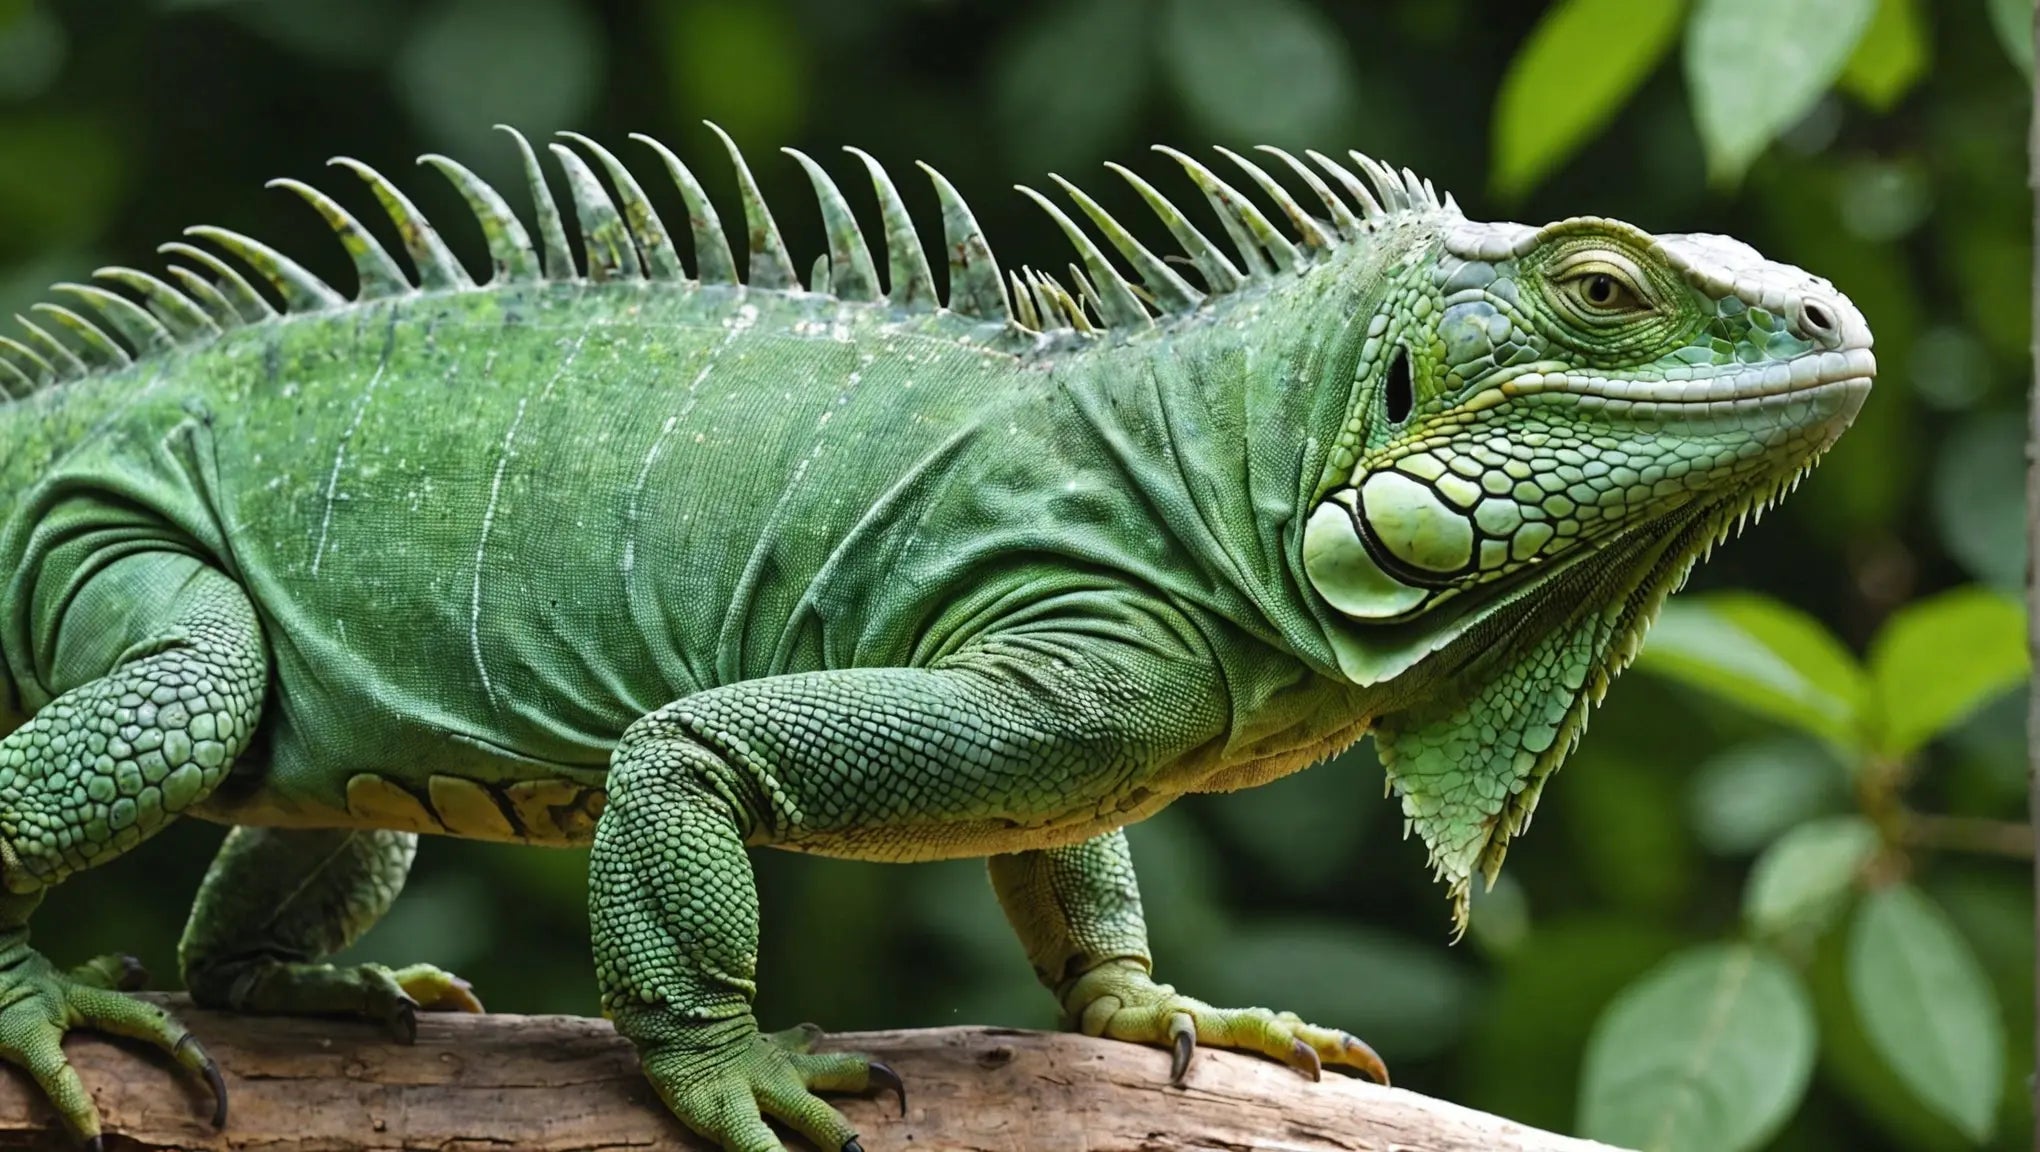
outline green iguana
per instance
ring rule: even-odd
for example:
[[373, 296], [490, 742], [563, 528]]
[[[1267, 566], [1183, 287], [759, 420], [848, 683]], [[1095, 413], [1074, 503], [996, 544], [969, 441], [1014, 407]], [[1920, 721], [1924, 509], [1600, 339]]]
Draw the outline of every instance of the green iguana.
[[234, 825], [194, 905], [179, 961], [197, 1003], [252, 1012], [361, 1015], [410, 1031], [418, 1009], [479, 1007], [459, 980], [434, 968], [325, 965], [396, 897], [420, 832], [592, 849], [590, 906], [600, 1000], [671, 1110], [727, 1150], [778, 1149], [768, 1116], [827, 1149], [858, 1150], [856, 1133], [816, 1092], [901, 1087], [864, 1055], [812, 1051], [813, 1029], [762, 1034], [751, 1012], [759, 921], [747, 846], [893, 861], [984, 855], [997, 896], [1072, 1029], [1174, 1048], [1177, 1077], [1200, 1042], [1387, 1077], [1365, 1043], [1282, 1012], [1218, 1009], [1154, 981], [1124, 828], [1186, 793], [1247, 788], [1324, 760], [1369, 732], [1464, 926], [1472, 877], [1492, 878], [1547, 782], [1666, 596], [1712, 545], [1794, 483], [1852, 420], [1875, 375], [1865, 320], [1829, 283], [1728, 240], [1579, 217], [1542, 227], [1474, 222], [1407, 169], [1264, 149], [1275, 168], [1223, 149], [1257, 197], [1172, 149], [1230, 243], [1217, 245], [1144, 178], [1113, 164], [1182, 250], [1161, 258], [1085, 193], [1055, 179], [1133, 274], [1130, 279], [1065, 209], [1027, 188], [1075, 246], [1069, 274], [1002, 273], [964, 201], [934, 170], [949, 274], [941, 297], [896, 186], [866, 153], [889, 270], [883, 284], [844, 195], [807, 155], [830, 246], [804, 284], [734, 144], [749, 250], [742, 280], [716, 212], [678, 156], [646, 138], [685, 202], [692, 263], [626, 166], [589, 138], [557, 146], [586, 256], [579, 267], [531, 146], [515, 133], [531, 187], [537, 242], [494, 189], [449, 158], [426, 156], [472, 207], [495, 268], [479, 285], [400, 190], [349, 160], [393, 221], [416, 282], [365, 226], [326, 194], [286, 180], [338, 234], [360, 279], [350, 300], [274, 249], [223, 228], [192, 228], [169, 276], [106, 268], [0, 343], [0, 1055], [27, 1068], [81, 1139], [99, 1145], [99, 1118], [58, 1043], [71, 1026], [150, 1039], [225, 1092], [205, 1049], [164, 1010], [122, 994], [131, 973], [119, 957], [61, 972], [28, 945], [28, 919], [48, 888], [190, 815]]

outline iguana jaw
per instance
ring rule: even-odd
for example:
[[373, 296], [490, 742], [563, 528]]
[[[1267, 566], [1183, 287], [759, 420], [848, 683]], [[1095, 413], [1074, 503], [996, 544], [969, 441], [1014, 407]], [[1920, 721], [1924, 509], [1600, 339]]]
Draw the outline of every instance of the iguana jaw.
[[[1707, 474], [1655, 464], [1602, 466], [1596, 473], [1576, 457], [1557, 485], [1510, 476], [1506, 485], [1487, 480], [1496, 470], [1485, 466], [1469, 477], [1453, 469], [1468, 458], [1446, 446], [1411, 452], [1332, 489], [1309, 517], [1304, 534], [1305, 566], [1317, 591], [1335, 609], [1350, 618], [1384, 623], [1411, 619], [1480, 584], [1536, 578], [1540, 568], [1580, 547], [1602, 545], [1643, 521], [1657, 520], [1723, 490], [1736, 494], [1721, 503], [1762, 509], [1805, 474], [1852, 420], [1871, 387], [1876, 365], [1867, 347], [1813, 354], [1789, 363], [1710, 379], [1628, 381], [1571, 372], [1525, 372], [1494, 386], [1504, 398], [1538, 408], [1561, 404], [1587, 411], [1618, 404], [1629, 421], [1703, 443], [1747, 427], [1750, 437]], [[1591, 494], [1608, 494], [1630, 515], [1578, 519]]]
[[1619, 401], [1627, 405], [1630, 418], [1639, 420], [1660, 416], [1675, 422], [1690, 415], [1744, 414], [1777, 407], [1782, 403], [1813, 398], [1811, 394], [1830, 390], [1832, 396], [1854, 396], [1856, 401], [1832, 430], [1838, 436], [1872, 384], [1876, 371], [1875, 356], [1866, 345], [1814, 353], [1748, 370], [1661, 380], [1628, 380], [1560, 367], [1551, 371], [1528, 370], [1499, 380], [1494, 385], [1505, 399], [1552, 394], [1569, 395], [1602, 402]]

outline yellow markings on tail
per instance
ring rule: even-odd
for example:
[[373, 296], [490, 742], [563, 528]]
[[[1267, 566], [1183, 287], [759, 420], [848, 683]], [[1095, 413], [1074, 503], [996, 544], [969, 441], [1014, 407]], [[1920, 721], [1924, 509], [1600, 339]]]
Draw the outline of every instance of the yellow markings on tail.
[[440, 821], [413, 795], [382, 777], [365, 773], [353, 776], [346, 782], [347, 806], [350, 814], [376, 827], [400, 831], [437, 833], [445, 830]]
[[523, 840], [490, 791], [470, 779], [435, 774], [428, 781], [429, 800], [450, 833], [469, 838], [503, 841]]
[[367, 826], [484, 840], [566, 846], [590, 843], [597, 820], [606, 805], [606, 794], [598, 787], [566, 780], [540, 779], [497, 785], [451, 775], [429, 776], [423, 797], [379, 774], [361, 773], [349, 778], [346, 787], [348, 813]]

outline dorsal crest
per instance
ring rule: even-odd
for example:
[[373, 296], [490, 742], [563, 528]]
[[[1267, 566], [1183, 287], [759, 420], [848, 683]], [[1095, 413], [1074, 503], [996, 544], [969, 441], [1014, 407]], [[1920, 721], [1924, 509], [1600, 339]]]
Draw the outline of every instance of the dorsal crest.
[[[692, 269], [633, 171], [603, 144], [571, 131], [549, 148], [564, 174], [583, 249], [577, 264], [560, 213], [529, 140], [512, 128], [533, 202], [537, 240], [496, 189], [453, 159], [431, 153], [418, 160], [451, 181], [482, 232], [494, 274], [478, 286], [422, 212], [381, 172], [348, 157], [331, 162], [358, 175], [395, 227], [413, 275], [347, 208], [321, 190], [290, 178], [271, 182], [303, 198], [334, 232], [354, 267], [358, 286], [351, 299], [280, 251], [233, 230], [201, 225], [158, 250], [177, 259], [162, 277], [122, 266], [97, 270], [94, 284], [60, 283], [53, 290], [71, 303], [39, 302], [14, 336], [0, 336], [0, 403], [84, 375], [126, 368], [137, 359], [209, 341], [239, 327], [421, 293], [487, 290], [500, 285], [627, 280], [824, 294], [913, 314], [942, 310], [1032, 336], [1054, 332], [1094, 335], [1196, 310], [1208, 300], [1305, 267], [1399, 213], [1459, 211], [1427, 181], [1351, 152], [1352, 168], [1314, 150], [1306, 153], [1317, 168], [1278, 148], [1261, 147], [1320, 201], [1328, 216], [1315, 216], [1261, 165], [1236, 151], [1218, 149], [1275, 208], [1285, 230], [1249, 196], [1188, 154], [1163, 146], [1205, 198], [1230, 242], [1230, 256], [1151, 183], [1118, 164], [1108, 164], [1155, 214], [1182, 252], [1159, 257], [1088, 194], [1058, 175], [1050, 177], [1134, 274], [1130, 280], [1071, 214], [1031, 187], [1019, 186], [1068, 236], [1076, 255], [1065, 282], [1033, 267], [1003, 274], [973, 213], [951, 182], [924, 163], [940, 206], [948, 275], [946, 301], [937, 292], [922, 239], [889, 175], [872, 155], [851, 147], [874, 187], [887, 271], [883, 285], [869, 244], [840, 188], [814, 158], [787, 148], [814, 186], [828, 243], [803, 286], [773, 217], [733, 139], [711, 124], [734, 165], [747, 240], [742, 281], [718, 212], [676, 153], [648, 136], [631, 137], [654, 152], [685, 205]], [[280, 310], [228, 256], [279, 297]]]

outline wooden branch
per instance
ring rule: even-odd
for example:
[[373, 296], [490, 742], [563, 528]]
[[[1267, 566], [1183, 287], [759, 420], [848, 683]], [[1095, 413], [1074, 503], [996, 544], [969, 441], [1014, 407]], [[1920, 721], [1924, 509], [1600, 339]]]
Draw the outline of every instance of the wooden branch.
[[[259, 1149], [265, 1152], [364, 1152], [405, 1149], [514, 1149], [520, 1152], [706, 1149], [665, 1112], [639, 1072], [634, 1053], [606, 1022], [572, 1017], [425, 1016], [415, 1046], [395, 1046], [366, 1024], [225, 1015], [196, 1010], [180, 997], [163, 999], [200, 1036], [225, 1070], [233, 1113], [223, 1134], [207, 1126], [208, 1095], [160, 1055], [129, 1043], [78, 1032], [66, 1048], [102, 1112], [109, 1152], [167, 1149]], [[1192, 1149], [1232, 1152], [1609, 1152], [1607, 1146], [1554, 1135], [1416, 1094], [1330, 1074], [1317, 1085], [1276, 1063], [1221, 1051], [1200, 1051], [1185, 1089], [1165, 1085], [1169, 1056], [1162, 1050], [1071, 1035], [969, 1027], [842, 1035], [831, 1043], [874, 1053], [894, 1066], [908, 1085], [909, 1109], [903, 1120], [892, 1097], [839, 1101], [868, 1152], [1187, 1152]], [[74, 1149], [25, 1076], [0, 1070], [0, 1149]]]

